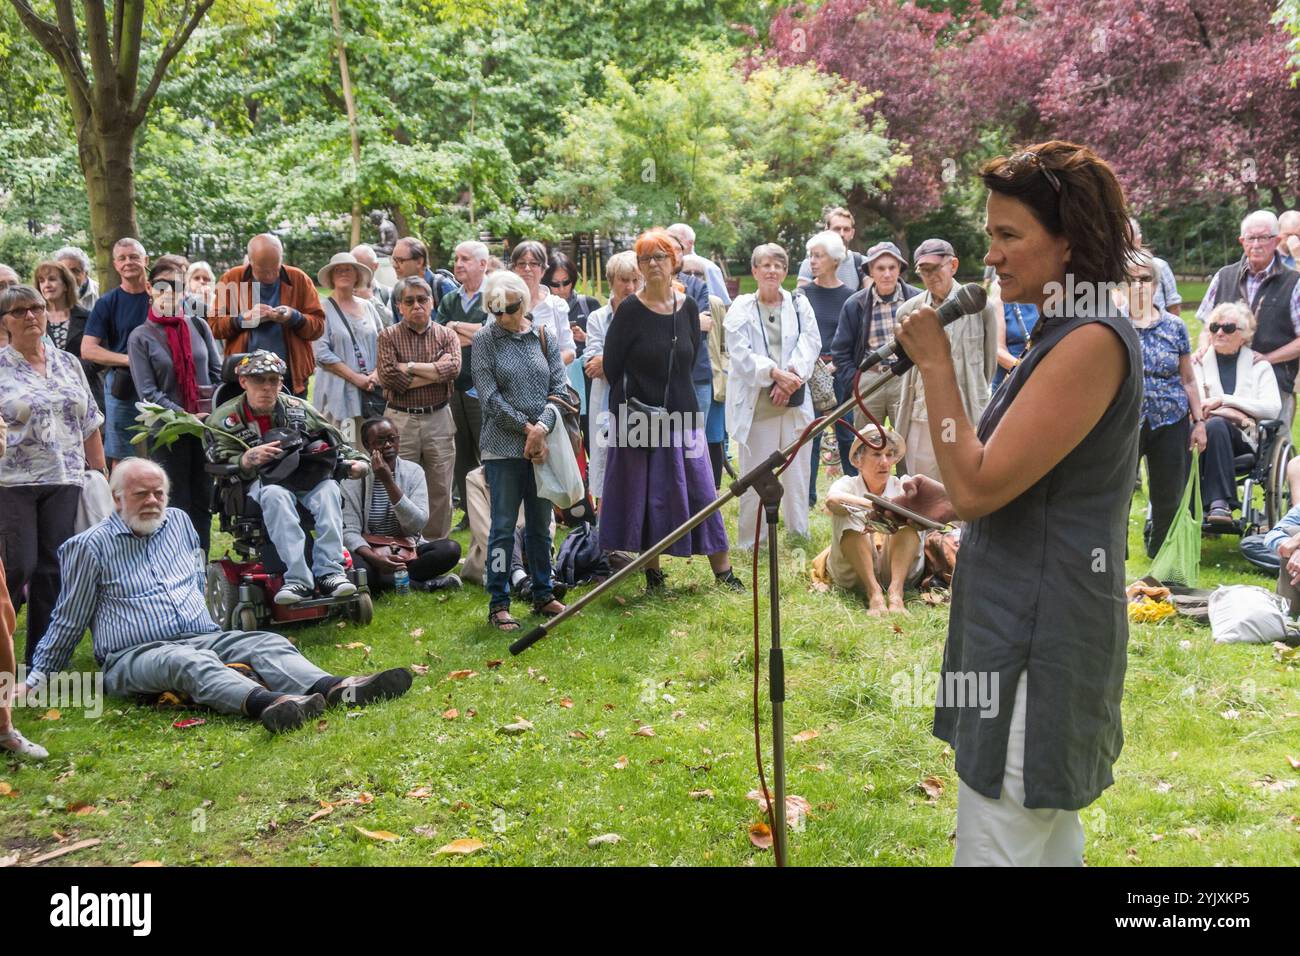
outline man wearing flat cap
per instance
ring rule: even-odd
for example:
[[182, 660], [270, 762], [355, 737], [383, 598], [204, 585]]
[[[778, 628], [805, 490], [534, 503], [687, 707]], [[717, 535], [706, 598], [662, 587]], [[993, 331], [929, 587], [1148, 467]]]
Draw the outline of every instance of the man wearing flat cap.
[[[996, 371], [998, 304], [991, 300], [980, 313], [965, 316], [946, 326], [963, 406], [970, 422], [978, 423], [991, 397], [991, 380]], [[898, 409], [893, 416], [896, 429], [904, 439], [908, 449], [906, 466], [909, 474], [923, 474], [942, 482], [933, 446], [921, 377], [914, 366], [902, 376]], [[937, 308], [958, 294], [959, 286], [955, 279], [959, 262], [952, 245], [947, 240], [932, 238], [923, 242], [914, 252], [916, 270], [925, 286], [924, 291], [905, 302], [898, 312], [899, 321], [920, 307]]]
[[[886, 241], [871, 246], [864, 257], [870, 284], [846, 300], [830, 350], [838, 399], [842, 401], [850, 395], [858, 364], [866, 354], [888, 343], [895, 335], [899, 326], [899, 311], [903, 304], [922, 291], [901, 281], [901, 273], [908, 263], [895, 243]], [[901, 380], [892, 373], [893, 360], [887, 360], [862, 373], [859, 391], [865, 394], [872, 385], [886, 377], [886, 385], [864, 399], [865, 405], [882, 425], [888, 416], [891, 420], [898, 405]], [[867, 421], [859, 410], [856, 423], [860, 429]]]
[[[219, 432], [208, 455], [212, 460], [238, 466], [241, 478], [252, 481], [247, 494], [261, 506], [267, 533], [287, 568], [283, 587], [273, 596], [276, 604], [295, 604], [312, 597], [318, 587], [322, 596], [355, 594], [356, 587], [343, 572], [342, 514], [339, 478], [362, 478], [368, 471], [368, 456], [349, 447], [336, 430], [308, 402], [281, 391], [287, 365], [273, 352], [261, 350], [245, 356], [235, 368], [244, 393], [212, 411], [208, 423]], [[310, 570], [305, 557], [305, 534], [296, 511], [299, 502], [314, 516], [316, 531]]]

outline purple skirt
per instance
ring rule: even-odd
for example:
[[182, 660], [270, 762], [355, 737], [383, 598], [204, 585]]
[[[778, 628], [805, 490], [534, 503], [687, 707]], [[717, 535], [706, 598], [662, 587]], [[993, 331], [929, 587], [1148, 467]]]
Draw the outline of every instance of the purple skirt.
[[[708, 454], [687, 457], [686, 447], [635, 448], [610, 446], [608, 450], [604, 486], [605, 496], [601, 499], [598, 520], [600, 548], [607, 551], [642, 552], [682, 525], [690, 516], [707, 506], [717, 498]], [[709, 555], [727, 550], [729, 545], [721, 513], [717, 511], [663, 553], [673, 556]], [[701, 437], [694, 447], [703, 450], [706, 446]]]

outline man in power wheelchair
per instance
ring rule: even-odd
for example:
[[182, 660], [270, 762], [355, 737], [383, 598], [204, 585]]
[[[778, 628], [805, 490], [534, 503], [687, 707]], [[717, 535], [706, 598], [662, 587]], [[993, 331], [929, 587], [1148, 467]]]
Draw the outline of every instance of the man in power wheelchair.
[[209, 471], [218, 477], [217, 506], [222, 528], [234, 534], [236, 550], [262, 560], [242, 563], [226, 560], [209, 572], [209, 602], [242, 626], [252, 626], [265, 615], [280, 621], [324, 617], [331, 606], [347, 606], [356, 619], [366, 624], [373, 613], [364, 570], [356, 568], [343, 548], [340, 479], [364, 476], [368, 471], [367, 457], [345, 444], [339, 434], [309, 404], [281, 390], [286, 369], [282, 358], [266, 350], [261, 351], [227, 358], [223, 375], [228, 381], [208, 422], [216, 432], [208, 443]]

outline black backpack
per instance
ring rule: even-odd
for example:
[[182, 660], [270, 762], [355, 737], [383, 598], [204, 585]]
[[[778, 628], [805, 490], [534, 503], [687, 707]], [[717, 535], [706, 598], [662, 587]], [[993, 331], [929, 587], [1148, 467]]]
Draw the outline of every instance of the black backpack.
[[569, 586], [573, 586], [607, 579], [612, 573], [608, 556], [600, 549], [598, 535], [594, 526], [587, 522], [583, 522], [568, 534], [561, 544], [555, 562], [555, 579]]

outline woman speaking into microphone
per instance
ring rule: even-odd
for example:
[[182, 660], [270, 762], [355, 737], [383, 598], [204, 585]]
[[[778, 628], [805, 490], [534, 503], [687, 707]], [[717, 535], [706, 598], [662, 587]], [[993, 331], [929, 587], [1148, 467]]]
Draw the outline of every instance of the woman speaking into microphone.
[[1078, 813], [1113, 782], [1112, 767], [1123, 745], [1120, 707], [1126, 663], [1127, 626], [1124, 577], [1129, 504], [1136, 464], [1143, 373], [1140, 345], [1131, 325], [1111, 304], [1110, 290], [1126, 281], [1133, 244], [1122, 190], [1110, 167], [1088, 148], [1055, 140], [988, 162], [979, 173], [986, 187], [987, 264], [997, 271], [1004, 301], [1036, 305], [1043, 317], [1018, 363], [977, 424], [966, 419], [946, 336], [933, 309], [921, 308], [903, 321], [897, 336], [923, 377], [932, 440], [944, 487], [925, 479], [914, 481], [901, 501], [931, 515], [965, 520], [933, 733], [953, 746], [960, 779], [955, 865], [1081, 865], [1085, 837]]

